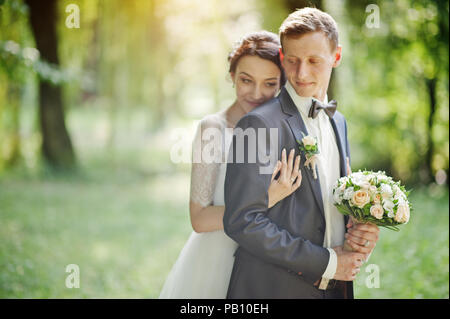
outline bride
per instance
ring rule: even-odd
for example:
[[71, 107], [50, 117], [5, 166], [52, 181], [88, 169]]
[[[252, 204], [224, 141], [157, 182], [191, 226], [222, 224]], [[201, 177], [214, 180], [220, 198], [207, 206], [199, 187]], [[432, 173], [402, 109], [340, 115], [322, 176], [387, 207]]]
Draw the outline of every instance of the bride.
[[[214, 155], [218, 151], [221, 161], [192, 161], [190, 203], [190, 217], [193, 231], [168, 276], [160, 294], [159, 298], [191, 298], [225, 298], [234, 260], [234, 253], [238, 245], [223, 232], [224, 200], [224, 185], [227, 155], [232, 137], [232, 130], [226, 128], [233, 128], [243, 115], [275, 96], [285, 81], [279, 55], [280, 43], [276, 34], [265, 31], [249, 33], [238, 43], [228, 57], [230, 74], [236, 93], [236, 100], [231, 106], [220, 112], [205, 116], [200, 122], [193, 143], [193, 158], [200, 158], [210, 153], [210, 148], [206, 149], [209, 139], [205, 130], [212, 128], [221, 133], [221, 145], [215, 145], [219, 150], [214, 150]], [[302, 178], [299, 168], [300, 160], [298, 155], [295, 160], [293, 150], [288, 154], [283, 150], [281, 160], [277, 164], [272, 175], [272, 181], [268, 190], [269, 208], [288, 196], [300, 186]]]

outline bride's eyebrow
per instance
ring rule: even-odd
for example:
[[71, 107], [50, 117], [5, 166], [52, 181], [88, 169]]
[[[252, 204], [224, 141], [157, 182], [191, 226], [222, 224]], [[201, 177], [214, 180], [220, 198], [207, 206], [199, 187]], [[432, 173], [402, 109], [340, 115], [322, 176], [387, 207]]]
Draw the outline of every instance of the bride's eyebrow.
[[240, 76], [242, 74], [247, 76], [253, 78], [251, 75], [245, 72], [241, 71], [239, 74]]

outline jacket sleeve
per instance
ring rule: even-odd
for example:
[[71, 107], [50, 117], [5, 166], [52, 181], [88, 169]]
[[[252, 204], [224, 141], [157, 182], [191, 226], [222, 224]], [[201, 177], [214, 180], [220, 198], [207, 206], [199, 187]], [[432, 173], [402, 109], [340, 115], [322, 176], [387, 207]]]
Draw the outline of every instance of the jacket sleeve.
[[[292, 235], [289, 231], [280, 227], [267, 216], [268, 210], [268, 195], [267, 191], [271, 180], [271, 174], [260, 174], [260, 167], [264, 165], [258, 160], [265, 151], [264, 142], [270, 152], [279, 153], [278, 149], [274, 149], [270, 144], [269, 129], [264, 120], [257, 115], [249, 113], [237, 123], [230, 150], [227, 167], [225, 183], [225, 211], [223, 220], [225, 233], [247, 251], [268, 263], [272, 263], [296, 272], [302, 272], [304, 279], [312, 284], [322, 276], [328, 264], [330, 254], [327, 249], [312, 243], [306, 239]], [[249, 138], [246, 143], [240, 144], [242, 135], [238, 131], [251, 132], [260, 129], [266, 129], [265, 137], [256, 133], [254, 139]], [[253, 155], [256, 155], [256, 161], [252, 162]]]

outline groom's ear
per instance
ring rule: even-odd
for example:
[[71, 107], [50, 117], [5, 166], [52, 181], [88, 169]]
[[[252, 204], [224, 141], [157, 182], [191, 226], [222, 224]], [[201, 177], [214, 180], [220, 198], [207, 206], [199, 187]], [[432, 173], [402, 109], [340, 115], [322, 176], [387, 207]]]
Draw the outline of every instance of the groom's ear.
[[335, 61], [334, 60], [333, 66], [334, 68], [340, 65], [340, 64], [342, 57], [342, 47], [338, 45], [334, 53], [334, 57]]

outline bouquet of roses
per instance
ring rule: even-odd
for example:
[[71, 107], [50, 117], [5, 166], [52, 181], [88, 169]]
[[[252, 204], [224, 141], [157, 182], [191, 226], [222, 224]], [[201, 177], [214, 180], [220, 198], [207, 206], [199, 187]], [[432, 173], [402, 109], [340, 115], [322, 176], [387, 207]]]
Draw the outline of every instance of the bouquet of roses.
[[368, 171], [359, 171], [341, 178], [334, 184], [333, 191], [334, 204], [342, 214], [351, 216], [356, 223], [372, 223], [392, 230], [399, 231], [397, 225], [408, 223], [410, 217], [411, 205], [408, 199], [410, 191], [406, 191], [405, 187], [384, 174], [386, 173], [381, 171], [376, 172]]

